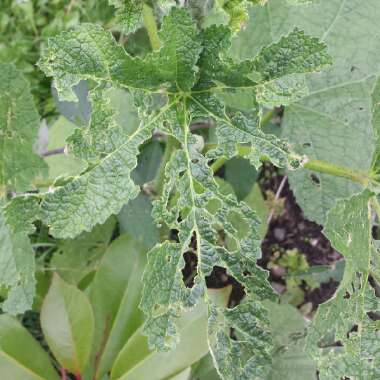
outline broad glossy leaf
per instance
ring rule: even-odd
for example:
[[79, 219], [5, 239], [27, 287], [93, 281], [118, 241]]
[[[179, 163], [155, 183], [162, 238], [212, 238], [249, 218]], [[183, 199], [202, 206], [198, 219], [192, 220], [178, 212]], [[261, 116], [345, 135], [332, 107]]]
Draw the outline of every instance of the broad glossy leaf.
[[0, 315], [0, 371], [2, 380], [57, 380], [60, 378], [52, 365], [49, 356], [22, 325], [14, 318], [6, 315], [5, 315]]
[[148, 346], [147, 338], [143, 335], [140, 328], [131, 338], [120, 353], [114, 365], [111, 375], [111, 380], [136, 380], [148, 378], [154, 380], [162, 380], [172, 376], [185, 369], [197, 361], [208, 352], [207, 335], [207, 309], [205, 303], [201, 303], [191, 311], [184, 314], [178, 321], [178, 327], [180, 336], [180, 340], [176, 348], [169, 352], [161, 352], [151, 351]]
[[29, 189], [32, 181], [36, 177], [45, 173], [46, 167], [43, 161], [33, 150], [33, 146], [37, 137], [39, 126], [39, 116], [34, 104], [29, 85], [27, 81], [22, 74], [11, 64], [0, 64], [0, 138], [1, 142], [0, 149], [0, 185], [3, 192], [5, 188], [15, 191], [24, 191]]
[[87, 364], [93, 344], [94, 328], [94, 317], [91, 305], [84, 293], [83, 293], [74, 286], [65, 283], [56, 273], [53, 278], [51, 286], [42, 306], [41, 313], [41, 326], [46, 340], [55, 357], [62, 367], [77, 375], [82, 374]]
[[140, 300], [142, 284], [141, 279], [146, 260], [146, 256], [142, 245], [128, 235], [122, 235], [112, 243], [105, 254], [100, 264], [91, 286], [89, 293], [90, 300], [93, 306], [95, 319], [95, 333], [91, 363], [95, 369], [97, 378], [100, 378], [111, 369], [113, 363], [122, 348], [142, 322], [142, 314], [138, 307]]

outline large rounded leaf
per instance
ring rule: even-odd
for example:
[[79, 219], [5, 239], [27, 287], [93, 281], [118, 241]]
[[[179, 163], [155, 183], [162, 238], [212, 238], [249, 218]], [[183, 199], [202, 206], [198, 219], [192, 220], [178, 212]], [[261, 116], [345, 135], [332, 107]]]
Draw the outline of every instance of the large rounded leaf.
[[[315, 1], [307, 5], [293, 7], [289, 2], [281, 0], [269, 0], [265, 7], [252, 7], [250, 19], [245, 29], [234, 41], [233, 54], [240, 59], [252, 57], [264, 46], [278, 40], [296, 27], [311, 35], [319, 38], [327, 44], [329, 53], [332, 57], [333, 65], [319, 73], [306, 75], [306, 82], [309, 92], [307, 96], [286, 108], [283, 126], [283, 134], [300, 153], [309, 157], [364, 172], [369, 170], [374, 147], [371, 120], [371, 94], [375, 78], [380, 72], [380, 30], [377, 26], [380, 15], [379, 0], [341, 0]], [[323, 224], [329, 211], [340, 198], [346, 198], [361, 190], [361, 186], [350, 181], [327, 174], [312, 173], [306, 170], [300, 170], [289, 173], [289, 180], [298, 202], [308, 218]]]
[[59, 276], [55, 274], [49, 291], [44, 301], [41, 312], [41, 325], [47, 342], [51, 350], [62, 367], [75, 374], [81, 374], [86, 366], [91, 350], [93, 340], [94, 328], [94, 318], [91, 306], [86, 296], [79, 290], [75, 287], [64, 282]]
[[199, 360], [208, 352], [207, 331], [207, 312], [205, 304], [200, 303], [196, 308], [182, 316], [178, 323], [178, 327], [180, 334], [180, 340], [175, 349], [168, 352], [158, 352], [149, 350], [147, 337], [143, 335], [140, 329], [133, 335], [121, 352], [116, 361], [111, 373], [111, 380], [139, 380], [143, 379], [156, 380], [166, 379], [179, 373]]
[[29, 333], [15, 318], [5, 315], [0, 315], [0, 376], [1, 380], [58, 380], [59, 378], [51, 363], [48, 355], [40, 346]]

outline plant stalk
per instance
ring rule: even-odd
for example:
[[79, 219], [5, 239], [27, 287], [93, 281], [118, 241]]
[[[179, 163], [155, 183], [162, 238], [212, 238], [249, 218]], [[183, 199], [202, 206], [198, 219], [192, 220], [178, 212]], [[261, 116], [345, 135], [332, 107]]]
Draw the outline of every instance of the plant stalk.
[[[151, 46], [153, 50], [157, 50], [161, 47], [161, 43], [158, 34], [158, 30], [154, 13], [152, 8], [149, 5], [145, 4], [143, 6], [143, 21], [144, 25], [147, 30]], [[155, 182], [155, 189], [157, 194], [161, 196], [165, 180], [165, 168], [167, 163], [170, 159], [171, 155], [178, 145], [177, 140], [169, 135], [168, 137], [164, 155], [161, 162]]]
[[[308, 170], [332, 175], [338, 177], [344, 178], [349, 180], [360, 184], [364, 187], [368, 187], [371, 181], [370, 175], [366, 173], [353, 170], [349, 168], [332, 164], [325, 161], [312, 159], [304, 163], [303, 167]], [[224, 164], [228, 160], [222, 157], [214, 162], [211, 166], [214, 172], [218, 171]], [[238, 146], [238, 152], [240, 156], [245, 156], [249, 152], [250, 148], [249, 146]]]
[[161, 43], [158, 34], [158, 30], [153, 10], [149, 5], [145, 4], [143, 4], [142, 14], [143, 18], [143, 22], [148, 34], [151, 46], [153, 50], [157, 50], [161, 47]]
[[320, 160], [309, 160], [304, 164], [304, 168], [321, 173], [331, 174], [331, 175], [351, 180], [353, 182], [359, 183], [366, 187], [370, 184], [370, 178], [368, 174], [350, 169], [350, 168], [339, 166]]

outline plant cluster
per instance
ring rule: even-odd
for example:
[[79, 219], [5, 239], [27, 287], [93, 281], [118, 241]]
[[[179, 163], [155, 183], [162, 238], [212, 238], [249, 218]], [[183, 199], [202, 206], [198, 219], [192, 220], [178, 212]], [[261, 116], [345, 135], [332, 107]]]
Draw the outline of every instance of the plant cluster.
[[[84, 23], [60, 26], [42, 46], [38, 67], [53, 83], [63, 113], [72, 112], [74, 102], [87, 109], [65, 137], [63, 170], [53, 171], [53, 163], [35, 152], [35, 141], [41, 125], [27, 78], [12, 63], [0, 63], [0, 281], [3, 299], [0, 323], [0, 369], [7, 379], [59, 379], [48, 355], [12, 315], [19, 315], [32, 308], [39, 311], [44, 339], [64, 380], [69, 372], [79, 379], [196, 379], [206, 365], [190, 368], [209, 352], [218, 377], [225, 380], [279, 379], [276, 365], [291, 360], [281, 351], [302, 343], [321, 379], [378, 379], [380, 375], [379, 288], [380, 272], [378, 246], [372, 235], [375, 219], [380, 217], [379, 176], [380, 85], [377, 80], [380, 59], [377, 36], [363, 41], [356, 11], [365, 14], [366, 28], [374, 34], [373, 13], [380, 15], [380, 6], [373, 0], [364, 5], [357, 0], [334, 0], [325, 5], [317, 1], [177, 1], [109, 0], [117, 15], [109, 24]], [[333, 298], [320, 306], [309, 327], [301, 319], [297, 328], [289, 327], [290, 338], [284, 335], [272, 313], [284, 313], [284, 318], [295, 312], [275, 303], [278, 297], [257, 261], [261, 258], [262, 219], [248, 203], [227, 189], [215, 173], [230, 159], [243, 156], [257, 171], [268, 162], [288, 172], [292, 188], [306, 215], [324, 226], [324, 234], [345, 259], [344, 275]], [[235, 307], [227, 302], [232, 288], [208, 289], [207, 282], [216, 270], [222, 270], [243, 288], [244, 297]], [[265, 126], [274, 114], [268, 110], [285, 105], [282, 136], [266, 133]], [[152, 48], [132, 51], [142, 27]], [[185, 280], [186, 254], [193, 258], [192, 275]], [[51, 277], [40, 267], [58, 267], [68, 265], [68, 272], [61, 268]], [[43, 0], [35, 3], [49, 11], [42, 24], [56, 15]], [[346, 42], [345, 31], [354, 24], [353, 42]], [[114, 239], [116, 228], [114, 215], [118, 215], [120, 237]], [[88, 89], [88, 97], [80, 97], [81, 85]], [[166, 143], [163, 155], [157, 139]], [[327, 8], [333, 17], [323, 20]], [[274, 11], [276, 17], [264, 20]], [[81, 7], [72, 2], [66, 7]]]

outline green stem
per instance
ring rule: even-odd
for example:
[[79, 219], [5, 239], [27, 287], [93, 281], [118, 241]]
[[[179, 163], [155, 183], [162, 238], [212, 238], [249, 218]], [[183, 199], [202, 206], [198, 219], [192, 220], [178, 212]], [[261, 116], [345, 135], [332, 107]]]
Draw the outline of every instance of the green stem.
[[[365, 173], [353, 170], [349, 168], [335, 165], [321, 160], [310, 160], [305, 163], [303, 167], [309, 170], [321, 173], [329, 174], [338, 177], [345, 178], [353, 182], [359, 183], [365, 187], [368, 187], [371, 181], [371, 179], [369, 175]], [[214, 172], [215, 172], [221, 168], [228, 159], [220, 158], [214, 162], [211, 166]], [[248, 146], [240, 146], [238, 149], [239, 155], [242, 156], [246, 155], [249, 151], [250, 147]]]
[[157, 50], [160, 48], [161, 44], [158, 34], [158, 30], [153, 10], [149, 5], [145, 4], [144, 3], [142, 12], [143, 20], [144, 25], [147, 30], [151, 46], [153, 50]]
[[264, 114], [260, 121], [260, 127], [262, 127], [269, 123], [274, 116], [276, 115], [276, 111], [275, 109], [271, 109], [273, 110], [269, 110], [265, 115]]
[[339, 166], [324, 161], [318, 160], [309, 160], [304, 164], [304, 168], [314, 171], [322, 173], [330, 174], [334, 176], [345, 178], [350, 180], [353, 182], [359, 183], [366, 187], [370, 184], [370, 178], [368, 174], [350, 169], [350, 168]]
[[226, 162], [227, 162], [227, 158], [223, 157], [221, 157], [212, 163], [211, 168], [212, 169], [214, 173], [218, 171], [221, 167], [223, 167]]
[[[161, 44], [158, 34], [158, 30], [154, 13], [152, 8], [149, 5], [145, 4], [143, 6], [143, 21], [149, 37], [151, 46], [153, 50], [157, 50], [160, 48]], [[166, 165], [170, 159], [173, 152], [177, 147], [178, 143], [176, 139], [170, 136], [168, 136], [164, 155], [161, 162], [155, 182], [155, 189], [157, 194], [160, 195], [162, 194], [163, 188], [165, 181], [165, 171]]]

